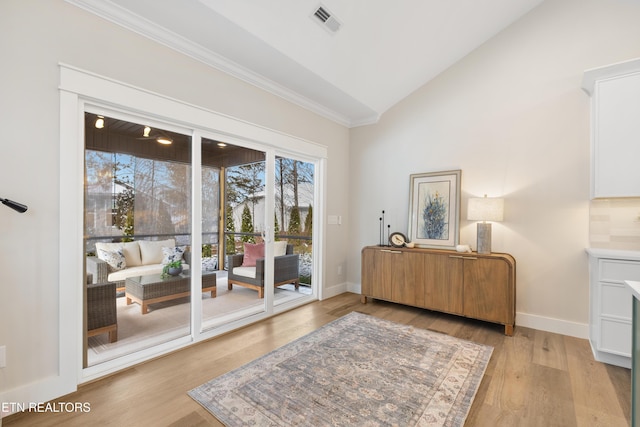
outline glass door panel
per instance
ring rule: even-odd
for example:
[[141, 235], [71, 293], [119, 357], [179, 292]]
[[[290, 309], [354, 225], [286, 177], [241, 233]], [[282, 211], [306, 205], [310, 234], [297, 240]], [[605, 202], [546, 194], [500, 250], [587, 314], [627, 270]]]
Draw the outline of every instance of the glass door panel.
[[283, 156], [276, 156], [275, 160], [274, 205], [274, 238], [273, 253], [274, 257], [273, 270], [274, 278], [273, 299], [275, 307], [309, 296], [314, 293], [312, 272], [313, 248], [313, 207], [315, 203], [315, 164]]
[[215, 294], [203, 296], [202, 313], [202, 322], [204, 330], [265, 311], [264, 286], [264, 241], [263, 234], [265, 230], [265, 152], [209, 138], [202, 138], [202, 243], [203, 276], [210, 271], [215, 271], [217, 286]]
[[84, 210], [85, 280], [85, 354], [84, 367], [92, 366], [182, 337], [190, 335], [190, 284], [189, 269], [191, 237], [191, 137], [132, 118], [124, 119], [86, 112], [85, 117], [85, 183]]

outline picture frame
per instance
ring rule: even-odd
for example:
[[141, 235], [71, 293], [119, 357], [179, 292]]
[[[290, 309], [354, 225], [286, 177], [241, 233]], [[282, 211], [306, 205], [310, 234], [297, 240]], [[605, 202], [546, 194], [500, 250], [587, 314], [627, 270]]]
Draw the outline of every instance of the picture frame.
[[454, 249], [459, 242], [459, 231], [461, 183], [461, 170], [452, 170], [448, 171], [410, 174], [410, 194], [408, 238], [418, 247], [449, 249]]

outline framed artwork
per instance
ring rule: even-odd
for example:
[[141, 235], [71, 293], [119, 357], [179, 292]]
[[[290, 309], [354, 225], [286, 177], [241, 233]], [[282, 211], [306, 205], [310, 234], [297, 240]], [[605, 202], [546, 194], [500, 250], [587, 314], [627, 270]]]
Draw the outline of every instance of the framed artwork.
[[410, 175], [409, 240], [419, 247], [425, 247], [454, 249], [459, 241], [459, 231], [461, 170], [416, 174]]

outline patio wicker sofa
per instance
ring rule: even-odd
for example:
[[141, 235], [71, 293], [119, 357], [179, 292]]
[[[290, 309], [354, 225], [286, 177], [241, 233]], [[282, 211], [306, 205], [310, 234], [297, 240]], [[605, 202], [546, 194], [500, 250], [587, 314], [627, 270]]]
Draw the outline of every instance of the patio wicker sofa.
[[183, 269], [188, 269], [189, 252], [182, 247], [176, 247], [175, 238], [165, 240], [142, 240], [130, 242], [108, 243], [96, 243], [96, 256], [86, 257], [86, 267], [87, 277], [92, 276], [92, 283], [115, 283], [117, 291], [125, 290], [125, 280], [130, 277], [141, 276], [152, 274], [160, 274], [163, 270], [163, 262], [168, 254], [173, 254], [173, 257], [178, 256], [183, 259]]
[[[247, 246], [245, 243], [245, 253], [230, 255], [227, 257], [228, 263], [228, 290], [232, 290], [233, 284], [257, 290], [259, 298], [264, 298], [264, 255], [260, 258], [255, 259], [255, 266], [245, 264], [245, 255], [247, 251]], [[290, 283], [294, 284], [297, 290], [299, 287], [299, 255], [293, 253], [293, 245], [282, 242], [276, 242], [274, 253], [274, 286], [276, 287]], [[279, 255], [280, 252], [279, 247], [283, 248], [283, 254]]]

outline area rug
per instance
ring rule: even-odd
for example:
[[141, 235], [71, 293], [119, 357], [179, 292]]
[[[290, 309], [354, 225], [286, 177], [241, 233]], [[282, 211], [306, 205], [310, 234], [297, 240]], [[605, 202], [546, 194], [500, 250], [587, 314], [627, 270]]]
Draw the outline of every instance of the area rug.
[[459, 426], [463, 425], [494, 348], [439, 333], [396, 323], [357, 312], [353, 312], [246, 365], [212, 380], [190, 391], [189, 395], [227, 426], [251, 425], [256, 426]]

